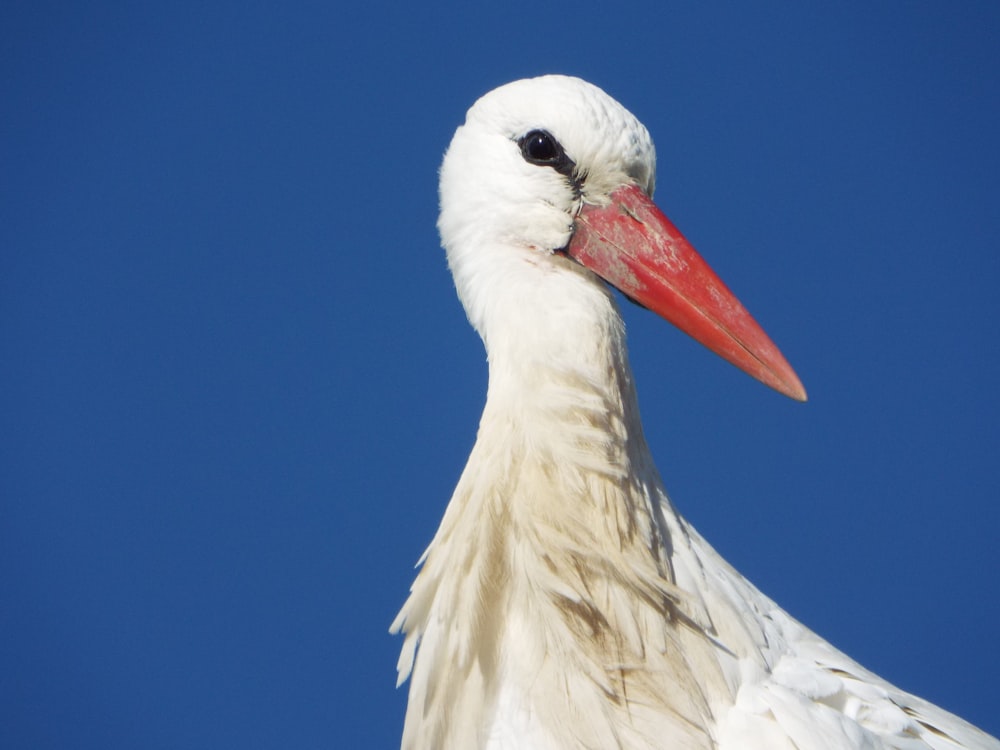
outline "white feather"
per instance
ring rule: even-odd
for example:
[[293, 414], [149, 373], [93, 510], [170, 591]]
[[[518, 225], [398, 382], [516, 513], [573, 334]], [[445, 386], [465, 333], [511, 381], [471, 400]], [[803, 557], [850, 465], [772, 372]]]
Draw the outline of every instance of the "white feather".
[[[656, 167], [653, 144], [642, 124], [603, 91], [578, 79], [550, 76], [503, 86], [477, 102], [456, 134], [442, 166], [440, 229], [460, 298], [487, 348], [491, 382], [476, 444], [393, 630], [406, 634], [398, 666], [400, 682], [411, 679], [403, 743], [405, 750], [530, 748], [788, 750], [859, 748], [1000, 748], [1000, 743], [951, 714], [908, 695], [868, 672], [789, 617], [734, 570], [679, 516], [667, 498], [643, 437], [619, 312], [605, 283], [556, 251], [568, 242], [580, 202], [602, 203], [616, 186], [632, 180], [651, 194]], [[563, 176], [523, 160], [515, 140], [536, 127], [554, 135], [587, 178], [582, 193], [572, 190]]]

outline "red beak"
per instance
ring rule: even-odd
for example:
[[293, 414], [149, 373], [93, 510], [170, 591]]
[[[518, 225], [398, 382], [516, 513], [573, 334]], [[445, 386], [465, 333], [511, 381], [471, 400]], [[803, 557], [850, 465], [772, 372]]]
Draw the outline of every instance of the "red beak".
[[752, 317], [671, 222], [637, 185], [631, 184], [615, 190], [607, 207], [585, 205], [577, 219], [575, 231], [566, 253], [626, 295], [661, 316], [710, 349], [763, 383], [796, 400], [806, 401], [806, 393], [798, 377], [777, 348]]

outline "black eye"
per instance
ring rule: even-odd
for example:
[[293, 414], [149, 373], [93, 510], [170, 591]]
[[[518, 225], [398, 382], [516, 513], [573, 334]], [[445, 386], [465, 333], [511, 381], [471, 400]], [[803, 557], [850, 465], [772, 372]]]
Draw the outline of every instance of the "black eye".
[[544, 130], [532, 130], [520, 138], [518, 142], [523, 156], [528, 162], [539, 165], [555, 165], [565, 156], [563, 150], [554, 137]]
[[557, 140], [545, 130], [534, 129], [517, 139], [523, 158], [528, 162], [535, 165], [551, 167], [571, 181], [577, 190], [579, 189], [579, 178], [575, 173], [576, 165], [572, 159], [567, 155]]

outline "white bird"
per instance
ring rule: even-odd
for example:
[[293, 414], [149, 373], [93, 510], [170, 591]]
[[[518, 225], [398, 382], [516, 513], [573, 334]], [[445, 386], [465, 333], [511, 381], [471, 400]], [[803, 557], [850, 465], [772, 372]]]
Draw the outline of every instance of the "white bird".
[[764, 383], [800, 401], [806, 394], [793, 370], [752, 318], [653, 203], [655, 151], [647, 130], [622, 106], [594, 85], [569, 77], [547, 76], [504, 85], [476, 101], [450, 145], [441, 168], [439, 229], [460, 298], [489, 355], [489, 389], [475, 447], [392, 631], [406, 633], [398, 668], [400, 682], [411, 679], [402, 745], [407, 750], [703, 749], [786, 750], [995, 748], [1000, 742], [946, 711], [906, 693], [872, 674], [794, 620], [724, 561], [676, 511], [665, 492], [643, 436], [619, 312], [608, 284], [661, 315]]

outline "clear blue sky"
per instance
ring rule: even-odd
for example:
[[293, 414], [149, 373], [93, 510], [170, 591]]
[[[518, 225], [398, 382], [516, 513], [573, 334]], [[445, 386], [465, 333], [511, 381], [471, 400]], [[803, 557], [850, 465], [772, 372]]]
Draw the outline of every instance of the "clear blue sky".
[[398, 744], [406, 693], [393, 687], [400, 640], [386, 634], [473, 443], [487, 380], [483, 350], [456, 300], [436, 233], [436, 169], [453, 131], [477, 96], [508, 80], [548, 72], [577, 74], [605, 88], [646, 122], [659, 147], [658, 201], [777, 341], [810, 390], [806, 406], [775, 395], [639, 308], [625, 307], [646, 430], [669, 491], [682, 510], [723, 555], [800, 620], [893, 682], [999, 733], [1000, 523], [1000, 335], [1000, 7], [995, 3], [629, 3], [244, 3], [76, 4], [21, 1], [0, 10], [0, 449], [0, 748], [390, 748]]

